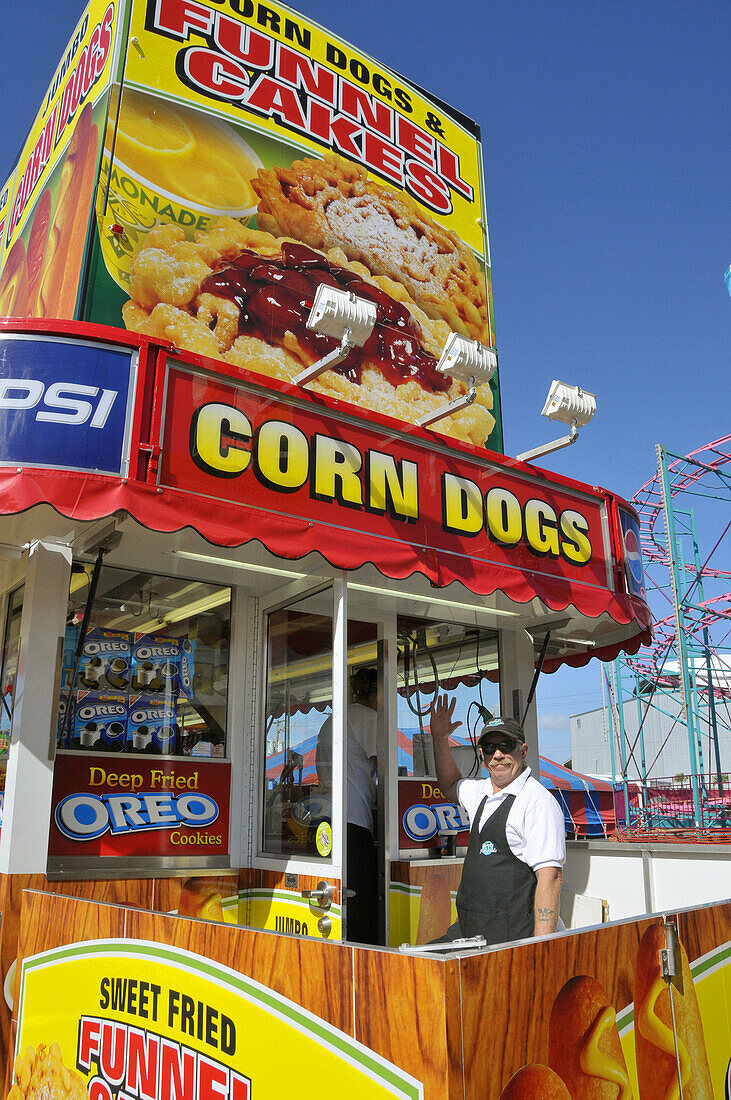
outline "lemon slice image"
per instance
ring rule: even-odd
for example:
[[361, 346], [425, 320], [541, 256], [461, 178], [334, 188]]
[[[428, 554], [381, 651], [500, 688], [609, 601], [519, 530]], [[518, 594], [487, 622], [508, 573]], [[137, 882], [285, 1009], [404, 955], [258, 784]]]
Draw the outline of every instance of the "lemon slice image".
[[213, 148], [198, 147], [195, 158], [195, 171], [191, 171], [186, 158], [175, 158], [161, 166], [164, 176], [167, 190], [189, 201], [203, 204], [212, 208], [246, 208], [256, 205], [256, 197], [248, 181], [233, 159], [224, 159], [224, 151]]
[[[223, 120], [179, 104], [172, 104], [155, 96], [125, 89], [118, 120], [114, 157], [118, 166], [122, 166], [155, 192], [197, 209], [217, 212], [253, 212], [258, 200], [249, 182], [261, 166], [260, 160], [231, 125]], [[107, 148], [112, 149], [111, 134], [107, 139]]]
[[189, 153], [194, 149], [195, 140], [192, 132], [179, 112], [158, 100], [127, 90], [124, 94], [117, 135], [121, 156], [124, 149], [127, 160], [134, 162], [137, 158], [179, 156]]

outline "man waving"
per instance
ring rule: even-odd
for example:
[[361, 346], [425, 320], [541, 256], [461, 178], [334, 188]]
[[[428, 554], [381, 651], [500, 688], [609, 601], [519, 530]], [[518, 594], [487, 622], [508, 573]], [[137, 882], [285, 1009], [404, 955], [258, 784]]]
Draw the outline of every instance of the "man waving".
[[489, 774], [486, 779], [462, 779], [449, 747], [449, 737], [460, 725], [452, 720], [456, 700], [440, 696], [432, 708], [430, 727], [440, 790], [446, 799], [460, 802], [471, 819], [471, 830], [457, 900], [458, 920], [443, 937], [444, 942], [482, 934], [490, 944], [552, 933], [558, 926], [562, 867], [565, 860], [565, 833], [563, 816], [554, 797], [533, 777], [526, 763], [527, 746], [522, 726], [510, 717], [488, 720], [479, 737], [478, 747]]

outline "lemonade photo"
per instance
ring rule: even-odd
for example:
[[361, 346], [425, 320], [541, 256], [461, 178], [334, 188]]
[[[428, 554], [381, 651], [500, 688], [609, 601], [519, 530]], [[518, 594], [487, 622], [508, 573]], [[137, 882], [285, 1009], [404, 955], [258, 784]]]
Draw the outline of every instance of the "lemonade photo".
[[107, 124], [97, 206], [102, 249], [108, 270], [123, 289], [129, 284], [131, 260], [150, 229], [159, 224], [177, 223], [191, 236], [196, 230], [206, 230], [221, 214], [244, 221], [256, 213], [257, 199], [249, 181], [262, 166], [260, 159], [232, 125], [223, 120], [147, 93], [124, 89], [118, 111], [118, 90], [113, 93]]

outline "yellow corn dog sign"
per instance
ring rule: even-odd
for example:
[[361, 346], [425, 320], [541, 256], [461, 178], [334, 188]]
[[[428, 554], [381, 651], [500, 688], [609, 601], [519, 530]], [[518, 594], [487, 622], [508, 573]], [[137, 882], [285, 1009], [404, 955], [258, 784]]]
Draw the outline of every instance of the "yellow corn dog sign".
[[65, 1078], [69, 1095], [108, 1100], [124, 1096], [163, 1100], [182, 1095], [211, 1100], [224, 1096], [239, 1100], [300, 1094], [303, 1082], [325, 1080], [333, 1094], [364, 1100], [391, 1097], [413, 1100], [423, 1096], [422, 1085], [368, 1048], [267, 987], [206, 958], [173, 947], [145, 941], [101, 940], [65, 946], [23, 960], [21, 975], [15, 1073], [31, 1072], [41, 1088], [40, 1077]]
[[52, 79], [20, 155], [0, 220], [2, 227], [0, 287], [0, 314], [13, 316], [72, 317], [77, 299], [88, 224], [93, 200], [106, 104], [103, 94], [111, 78], [118, 0], [92, 0], [78, 23]]

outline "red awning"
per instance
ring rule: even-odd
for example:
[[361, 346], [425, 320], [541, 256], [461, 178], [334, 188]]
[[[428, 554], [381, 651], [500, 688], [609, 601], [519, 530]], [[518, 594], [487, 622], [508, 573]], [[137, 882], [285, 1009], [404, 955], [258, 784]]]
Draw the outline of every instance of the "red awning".
[[650, 640], [650, 612], [627, 582], [619, 511], [629, 507], [610, 493], [376, 414], [368, 416], [348, 405], [214, 361], [175, 351], [143, 337], [78, 323], [6, 322], [0, 328], [34, 332], [34, 360], [53, 363], [56, 348], [50, 331], [75, 339], [82, 348], [139, 349], [139, 362], [131, 367], [122, 456], [117, 472], [99, 473], [92, 469], [45, 469], [23, 462], [0, 469], [0, 515], [18, 514], [45, 502], [69, 519], [91, 521], [123, 512], [151, 531], [172, 533], [191, 527], [213, 546], [232, 548], [258, 542], [279, 558], [296, 561], [315, 551], [334, 568], [351, 571], [371, 563], [386, 577], [400, 581], [419, 573], [438, 589], [458, 581], [477, 596], [501, 592], [519, 606], [537, 598], [553, 613], [572, 608], [589, 619], [608, 618], [624, 629], [618, 642], [569, 656], [571, 665], [634, 651]]

